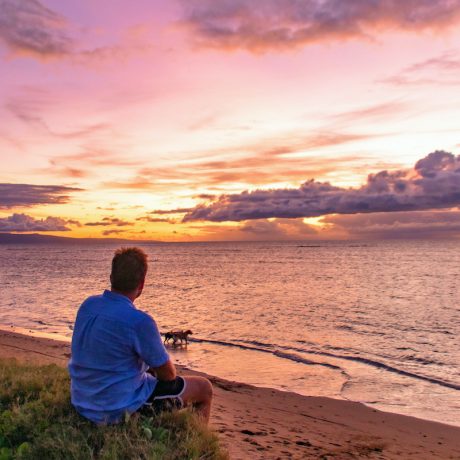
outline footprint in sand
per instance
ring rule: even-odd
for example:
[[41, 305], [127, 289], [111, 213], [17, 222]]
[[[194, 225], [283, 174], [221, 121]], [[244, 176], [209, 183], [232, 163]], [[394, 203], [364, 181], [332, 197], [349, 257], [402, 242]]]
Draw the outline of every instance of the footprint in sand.
[[261, 431], [253, 431], [245, 429], [240, 431], [242, 432], [241, 433], [252, 436], [266, 436], [268, 433]]
[[296, 444], [300, 446], [304, 446], [309, 447], [313, 445], [308, 441], [296, 441]]

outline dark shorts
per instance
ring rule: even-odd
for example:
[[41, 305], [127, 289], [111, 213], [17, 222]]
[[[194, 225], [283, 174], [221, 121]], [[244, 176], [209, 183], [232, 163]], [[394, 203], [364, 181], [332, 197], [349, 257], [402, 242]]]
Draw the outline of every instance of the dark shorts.
[[140, 409], [141, 414], [151, 412], [157, 413], [163, 411], [170, 411], [176, 409], [180, 409], [184, 407], [184, 403], [182, 397], [186, 387], [186, 382], [182, 377], [178, 376], [175, 380], [169, 381], [158, 381], [154, 390], [148, 399]]

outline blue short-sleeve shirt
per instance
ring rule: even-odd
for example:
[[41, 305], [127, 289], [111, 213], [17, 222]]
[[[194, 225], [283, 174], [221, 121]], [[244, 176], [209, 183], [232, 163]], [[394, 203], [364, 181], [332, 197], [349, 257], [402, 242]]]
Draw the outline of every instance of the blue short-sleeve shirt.
[[145, 371], [150, 367], [158, 367], [166, 363], [169, 359], [156, 324], [151, 316], [137, 309], [126, 296], [106, 290], [102, 295], [93, 296], [84, 301], [77, 314], [72, 340], [72, 354], [68, 366], [71, 379], [71, 401], [78, 412], [85, 417], [97, 423], [115, 423], [121, 420], [125, 412], [132, 413], [142, 406], [153, 392], [157, 382], [155, 377]]

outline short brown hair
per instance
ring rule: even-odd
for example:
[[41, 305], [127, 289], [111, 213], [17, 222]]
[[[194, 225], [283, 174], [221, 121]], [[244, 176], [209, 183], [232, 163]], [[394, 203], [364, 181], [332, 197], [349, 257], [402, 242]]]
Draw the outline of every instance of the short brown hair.
[[137, 288], [146, 275], [148, 266], [147, 260], [147, 256], [144, 251], [136, 247], [129, 248], [121, 248], [116, 251], [112, 260], [111, 281], [112, 290], [113, 289], [123, 292], [130, 292]]

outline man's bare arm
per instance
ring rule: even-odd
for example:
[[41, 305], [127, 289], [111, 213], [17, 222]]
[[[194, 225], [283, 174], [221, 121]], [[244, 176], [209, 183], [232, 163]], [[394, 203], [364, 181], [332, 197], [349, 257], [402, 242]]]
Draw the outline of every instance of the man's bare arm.
[[163, 381], [167, 381], [174, 380], [176, 377], [176, 370], [174, 364], [170, 361], [172, 360], [168, 360], [165, 364], [159, 367], [154, 368], [150, 368], [149, 371], [152, 375], [156, 376], [158, 380]]

